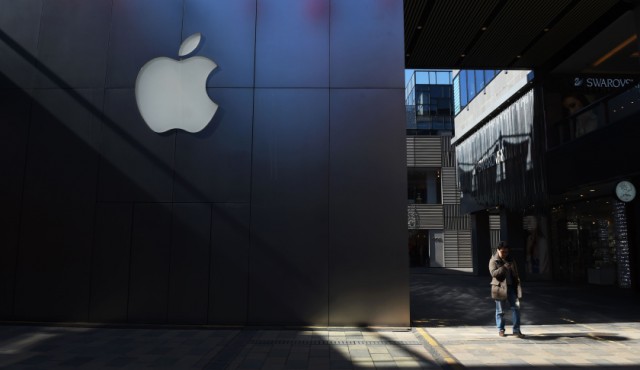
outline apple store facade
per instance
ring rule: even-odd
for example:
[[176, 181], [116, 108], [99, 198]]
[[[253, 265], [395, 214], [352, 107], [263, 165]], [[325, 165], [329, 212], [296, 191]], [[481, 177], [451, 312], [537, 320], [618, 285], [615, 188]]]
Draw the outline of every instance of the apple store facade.
[[113, 0], [71, 1], [26, 0], [0, 2], [0, 272], [0, 321], [18, 321], [219, 325], [409, 325], [409, 272], [406, 248], [406, 187], [403, 1], [376, 1], [363, 8], [361, 0], [304, 1]]

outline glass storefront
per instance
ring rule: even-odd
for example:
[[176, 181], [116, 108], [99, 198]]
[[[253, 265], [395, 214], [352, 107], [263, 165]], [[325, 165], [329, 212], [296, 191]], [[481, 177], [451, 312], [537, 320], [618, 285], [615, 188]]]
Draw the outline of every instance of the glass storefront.
[[410, 267], [429, 267], [430, 263], [429, 252], [429, 241], [428, 237], [429, 231], [427, 230], [410, 230], [409, 235], [409, 253]]
[[572, 282], [582, 282], [603, 285], [617, 285], [617, 247], [620, 238], [616, 234], [616, 222], [622, 222], [615, 218], [616, 202], [612, 197], [604, 197], [559, 205], [553, 208], [550, 227], [554, 246], [552, 254], [554, 275], [557, 280]]
[[409, 253], [410, 267], [445, 267], [444, 254], [444, 237], [443, 230], [433, 230], [417, 229], [409, 231]]

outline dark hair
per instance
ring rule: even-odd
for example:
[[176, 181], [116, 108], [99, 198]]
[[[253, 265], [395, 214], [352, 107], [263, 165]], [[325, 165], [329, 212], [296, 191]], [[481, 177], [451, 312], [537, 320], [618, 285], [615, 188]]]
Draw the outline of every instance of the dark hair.
[[508, 243], [505, 241], [500, 241], [497, 247], [497, 249], [509, 248]]
[[[584, 95], [579, 93], [570, 93], [562, 97], [562, 106], [566, 116], [576, 113], [582, 110], [591, 104], [590, 100]], [[565, 99], [571, 98], [577, 100], [581, 105], [580, 107], [576, 107], [570, 108], [565, 105]]]

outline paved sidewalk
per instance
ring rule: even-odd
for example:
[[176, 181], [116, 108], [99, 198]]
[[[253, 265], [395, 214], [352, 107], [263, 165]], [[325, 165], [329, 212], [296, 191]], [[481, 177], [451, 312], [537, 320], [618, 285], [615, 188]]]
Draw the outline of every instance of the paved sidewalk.
[[422, 271], [412, 274], [411, 287], [412, 328], [382, 329], [354, 328], [264, 329], [260, 328], [154, 327], [132, 327], [122, 328], [0, 324], [0, 369], [144, 369], [148, 368], [195, 369], [455, 369], [487, 370], [496, 369], [640, 369], [640, 300], [637, 294], [613, 288], [549, 283], [526, 283], [521, 327], [527, 336], [522, 340], [510, 335], [505, 338], [498, 337], [493, 319], [493, 301], [488, 297], [489, 287], [487, 278], [458, 272], [452, 273]]
[[[490, 277], [474, 276], [469, 273], [424, 269], [413, 271], [411, 283], [411, 315], [414, 327], [422, 327], [428, 337], [432, 338], [432, 346], [444, 354], [440, 356], [450, 358], [451, 368], [464, 368], [477, 370], [502, 369], [640, 369], [640, 298], [637, 293], [613, 287], [547, 282], [523, 282], [522, 331], [527, 335], [523, 340], [510, 335], [505, 338], [498, 337], [494, 314], [495, 304], [490, 297]], [[506, 312], [507, 334], [511, 334], [510, 313]]]
[[325, 329], [301, 330], [268, 330], [246, 329], [229, 330], [211, 329], [173, 329], [167, 328], [141, 329], [91, 328], [34, 326], [2, 326], [0, 338], [0, 367], [11, 369], [66, 369], [73, 368], [96, 369], [131, 369], [154, 368], [187, 369], [191, 368], [206, 369], [355, 369], [360, 368], [395, 369], [400, 368], [423, 369], [440, 369], [433, 356], [412, 330]]
[[510, 369], [515, 368], [538, 369], [640, 369], [640, 323], [636, 323], [544, 325], [528, 325], [525, 339], [519, 339], [510, 335], [504, 338], [498, 336], [494, 326], [481, 326], [426, 328], [428, 334], [434, 338], [455, 361], [459, 368], [474, 369]]
[[493, 326], [467, 326], [415, 328], [408, 330], [323, 329], [303, 330], [135, 329], [29, 326], [2, 326], [0, 340], [0, 369], [131, 369], [154, 368], [181, 369], [469, 369], [479, 370], [524, 368], [529, 369], [640, 369], [640, 323], [636, 323], [543, 325], [528, 326], [527, 337], [522, 340], [512, 336], [499, 338]]

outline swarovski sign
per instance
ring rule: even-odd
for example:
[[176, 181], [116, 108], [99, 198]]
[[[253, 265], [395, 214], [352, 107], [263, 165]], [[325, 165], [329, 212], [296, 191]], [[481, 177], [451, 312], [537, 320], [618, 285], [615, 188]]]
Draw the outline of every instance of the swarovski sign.
[[629, 86], [634, 83], [634, 78], [611, 78], [589, 77], [575, 77], [574, 80], [574, 87], [599, 88], [620, 88]]

